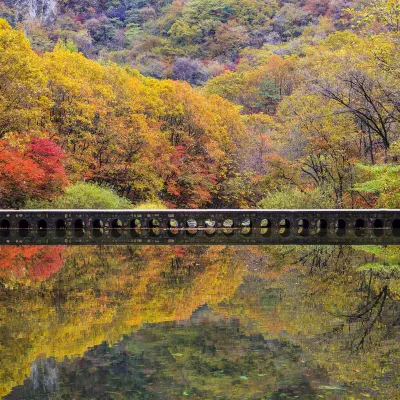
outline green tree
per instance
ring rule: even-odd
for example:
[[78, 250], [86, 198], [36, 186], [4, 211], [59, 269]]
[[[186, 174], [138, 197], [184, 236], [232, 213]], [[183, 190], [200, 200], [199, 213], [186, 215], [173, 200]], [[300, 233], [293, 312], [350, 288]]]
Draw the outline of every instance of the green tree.
[[117, 193], [110, 188], [105, 187], [101, 187], [94, 183], [85, 183], [81, 182], [70, 186], [66, 189], [64, 194], [51, 201], [39, 202], [30, 201], [27, 205], [28, 208], [44, 208], [67, 209], [120, 209], [133, 208], [133, 204], [128, 199], [120, 197]]
[[381, 208], [400, 208], [400, 165], [382, 165], [368, 166], [359, 164], [358, 167], [361, 171], [361, 175], [364, 177], [362, 182], [355, 185], [354, 190], [367, 196], [371, 194], [370, 204]]

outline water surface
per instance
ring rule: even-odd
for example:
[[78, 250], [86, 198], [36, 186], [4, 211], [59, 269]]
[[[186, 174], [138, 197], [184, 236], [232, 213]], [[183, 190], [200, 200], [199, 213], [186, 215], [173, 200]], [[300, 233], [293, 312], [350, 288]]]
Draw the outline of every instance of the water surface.
[[359, 399], [367, 398], [400, 399], [400, 258], [398, 246], [273, 246], [243, 247], [221, 246], [156, 247], [124, 246], [5, 246], [0, 249], [0, 394], [5, 399]]

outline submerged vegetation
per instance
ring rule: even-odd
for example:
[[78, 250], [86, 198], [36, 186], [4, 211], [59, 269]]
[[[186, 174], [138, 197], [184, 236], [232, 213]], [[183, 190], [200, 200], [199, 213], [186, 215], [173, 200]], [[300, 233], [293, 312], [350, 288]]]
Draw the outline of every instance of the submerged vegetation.
[[280, 1], [237, 0], [141, 1], [86, 1], [50, 0], [14, 2], [2, 0], [0, 6], [0, 28], [0, 207], [73, 204], [67, 200], [74, 188], [89, 184], [80, 195], [91, 206], [101, 205], [131, 207], [147, 201], [170, 207], [298, 207], [299, 202], [304, 207], [399, 207], [400, 197], [398, 166], [400, 151], [400, 67], [397, 55], [399, 31], [399, 0], [332, 1], [328, 0]]

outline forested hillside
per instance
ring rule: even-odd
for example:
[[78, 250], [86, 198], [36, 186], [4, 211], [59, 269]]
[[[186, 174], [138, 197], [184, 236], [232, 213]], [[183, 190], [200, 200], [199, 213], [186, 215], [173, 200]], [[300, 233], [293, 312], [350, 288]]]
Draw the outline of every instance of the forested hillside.
[[351, 0], [191, 0], [187, 1], [175, 0], [3, 0], [2, 14], [11, 24], [24, 30], [30, 38], [34, 50], [50, 51], [58, 40], [67, 41], [87, 57], [105, 61], [109, 60], [129, 65], [144, 74], [159, 78], [171, 78], [189, 81], [194, 84], [199, 84], [227, 69], [234, 70], [242, 49], [247, 48], [261, 49], [264, 45], [272, 46], [295, 39], [311, 26], [318, 25], [321, 17], [330, 20], [331, 29], [342, 29], [350, 24], [342, 14], [344, 8], [352, 6]]
[[158, 1], [122, 0], [73, 1], [63, 0], [1, 0], [0, 8], [0, 68], [0, 201], [2, 207], [43, 206], [77, 206], [76, 193], [81, 193], [81, 202], [98, 206], [106, 201], [109, 207], [128, 207], [142, 202], [153, 201], [172, 207], [400, 207], [399, 171], [400, 73], [398, 50], [400, 23], [400, 0], [371, 0], [359, 1], [307, 0], [303, 1], [219, 0]]

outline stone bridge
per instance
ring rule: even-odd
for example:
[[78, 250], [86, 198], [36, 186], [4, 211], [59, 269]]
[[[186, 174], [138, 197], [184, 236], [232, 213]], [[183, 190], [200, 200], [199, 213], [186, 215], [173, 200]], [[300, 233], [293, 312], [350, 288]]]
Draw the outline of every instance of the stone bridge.
[[0, 244], [183, 244], [230, 244], [241, 245], [274, 244], [393, 244], [400, 243], [400, 210], [369, 209], [295, 210], [229, 209], [112, 210], [91, 210], [0, 210]]

